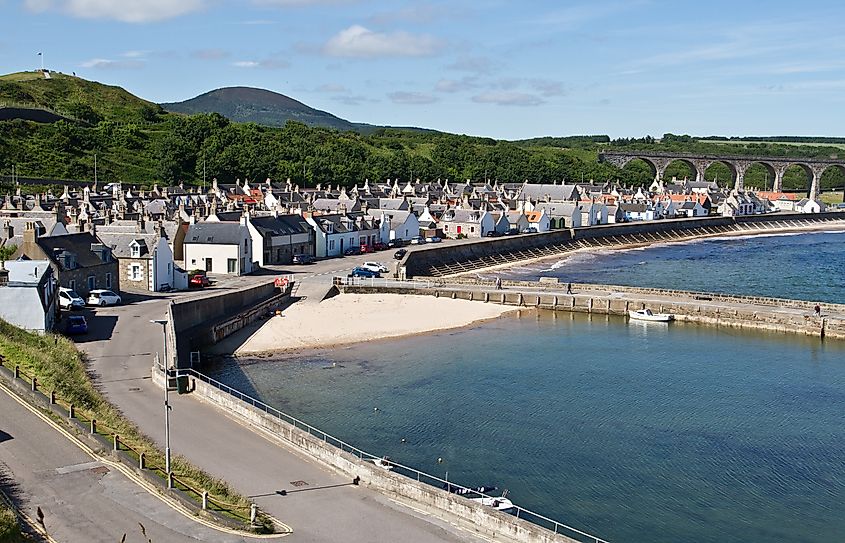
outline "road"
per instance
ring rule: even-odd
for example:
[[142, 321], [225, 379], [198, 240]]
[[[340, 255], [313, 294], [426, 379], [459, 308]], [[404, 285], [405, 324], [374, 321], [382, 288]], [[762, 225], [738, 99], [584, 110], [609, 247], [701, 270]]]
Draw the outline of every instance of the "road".
[[114, 467], [93, 458], [52, 426], [4, 391], [0, 389], [0, 470], [14, 480], [21, 510], [34, 520], [38, 507], [43, 511], [46, 532], [58, 542], [118, 542], [125, 533], [127, 543], [147, 541], [141, 534], [140, 525], [144, 526], [148, 537], [155, 542], [243, 542], [249, 539], [217, 531], [200, 524], [168, 506], [159, 498], [148, 492]]
[[[298, 542], [432, 542], [481, 541], [467, 532], [396, 503], [381, 494], [359, 486], [294, 451], [275, 444], [231, 419], [224, 413], [192, 397], [171, 394], [171, 449], [213, 475], [227, 481], [242, 494], [253, 497], [260, 507], [292, 528], [293, 532], [286, 540]], [[80, 340], [79, 347], [86, 352], [98, 386], [120, 410], [163, 448], [163, 391], [151, 383], [150, 370], [154, 354], [163, 348], [162, 328], [148, 321], [163, 317], [169, 296], [149, 298], [122, 306], [97, 309], [94, 317], [89, 320], [89, 338]], [[346, 274], [354, 264], [375, 259], [372, 254], [318, 262], [311, 265], [275, 270], [279, 273], [298, 272], [294, 280], [328, 285], [333, 275]], [[241, 277], [219, 282], [213, 289], [225, 289], [266, 281], [268, 277]], [[281, 497], [275, 490], [304, 490]], [[379, 260], [392, 259], [392, 252], [382, 252]]]

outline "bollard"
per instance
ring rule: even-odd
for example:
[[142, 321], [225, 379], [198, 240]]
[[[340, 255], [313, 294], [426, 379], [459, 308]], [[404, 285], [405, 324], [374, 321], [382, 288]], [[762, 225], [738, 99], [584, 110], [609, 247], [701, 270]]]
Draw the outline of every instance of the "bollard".
[[171, 471], [167, 475], [167, 488], [171, 490], [174, 486], [173, 481], [173, 475]]
[[15, 365], [14, 372], [14, 378], [16, 379], [20, 378], [20, 367], [19, 365]]
[[145, 454], [143, 451], [139, 456], [139, 469], [142, 470], [146, 469], [145, 464]]
[[33, 392], [37, 391], [37, 381], [36, 377], [32, 377], [31, 382], [31, 389]]
[[250, 507], [250, 521], [253, 525], [256, 521], [257, 515], [257, 505], [253, 503], [252, 503]]
[[208, 508], [208, 492], [204, 490], [203, 489], [202, 496], [202, 509], [205, 510]]
[[97, 424], [96, 419], [91, 418], [93, 419], [90, 422], [90, 434], [96, 434], [97, 430], [96, 425]]
[[118, 452], [119, 448], [119, 438], [118, 434], [113, 434], [113, 450]]
[[75, 416], [75, 412], [74, 405], [72, 404], [70, 404], [68, 410], [68, 418], [73, 419]]
[[50, 404], [52, 405], [56, 404], [56, 398], [55, 391], [51, 391], [50, 394]]

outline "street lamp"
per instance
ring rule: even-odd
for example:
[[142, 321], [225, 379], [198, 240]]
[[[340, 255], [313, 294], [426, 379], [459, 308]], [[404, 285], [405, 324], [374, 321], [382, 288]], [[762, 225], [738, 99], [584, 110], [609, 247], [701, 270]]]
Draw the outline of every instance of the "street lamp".
[[161, 319], [150, 320], [151, 323], [162, 325], [164, 337], [164, 359], [163, 368], [165, 379], [164, 385], [165, 427], [165, 472], [169, 475], [171, 471], [170, 429], [169, 414], [171, 408], [169, 404], [169, 363], [167, 349], [167, 339], [166, 326], [169, 320]]

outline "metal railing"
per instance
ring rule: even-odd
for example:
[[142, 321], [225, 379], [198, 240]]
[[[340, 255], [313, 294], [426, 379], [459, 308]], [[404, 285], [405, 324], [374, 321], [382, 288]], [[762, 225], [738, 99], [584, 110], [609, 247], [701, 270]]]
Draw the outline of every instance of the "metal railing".
[[[175, 371], [178, 376], [191, 376], [229, 395], [254, 408], [291, 425], [295, 428], [304, 431], [330, 445], [356, 456], [363, 461], [371, 461], [383, 458], [382, 456], [373, 454], [356, 447], [297, 418], [281, 411], [226, 384], [212, 378], [193, 369], [181, 369]], [[526, 520], [565, 536], [587, 543], [609, 543], [603, 539], [514, 504], [514, 514], [517, 518]], [[499, 496], [493, 496], [390, 460], [389, 464], [394, 472], [423, 483], [452, 492], [460, 489], [460, 494], [466, 497], [495, 498]], [[361, 278], [343, 278], [347, 279], [356, 279], [371, 280]], [[384, 279], [374, 279], [379, 281]]]

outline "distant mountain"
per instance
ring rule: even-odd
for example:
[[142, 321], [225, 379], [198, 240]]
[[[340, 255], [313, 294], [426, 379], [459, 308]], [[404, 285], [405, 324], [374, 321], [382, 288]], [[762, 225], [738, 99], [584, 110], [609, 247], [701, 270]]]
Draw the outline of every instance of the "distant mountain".
[[285, 95], [268, 90], [249, 87], [228, 87], [214, 90], [185, 101], [172, 103], [162, 103], [161, 106], [168, 111], [187, 114], [216, 112], [235, 122], [251, 122], [268, 126], [281, 127], [289, 120], [299, 121], [309, 126], [323, 127], [346, 131], [355, 131], [367, 134], [383, 128], [391, 128], [419, 132], [437, 132], [433, 130], [414, 127], [399, 127], [372, 125], [365, 123], [354, 123], [327, 112], [313, 108]]
[[327, 112], [312, 108], [292, 98], [269, 90], [247, 87], [229, 87], [214, 90], [185, 101], [173, 103], [162, 103], [162, 107], [169, 111], [188, 114], [216, 112], [235, 122], [252, 122], [269, 126], [282, 126], [289, 120], [299, 121], [309, 126], [317, 126], [331, 128], [345, 131], [357, 129], [357, 125]]

